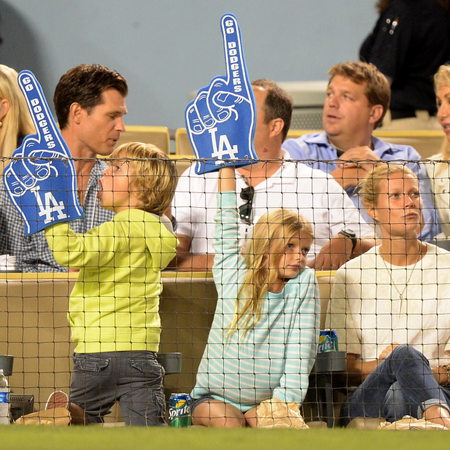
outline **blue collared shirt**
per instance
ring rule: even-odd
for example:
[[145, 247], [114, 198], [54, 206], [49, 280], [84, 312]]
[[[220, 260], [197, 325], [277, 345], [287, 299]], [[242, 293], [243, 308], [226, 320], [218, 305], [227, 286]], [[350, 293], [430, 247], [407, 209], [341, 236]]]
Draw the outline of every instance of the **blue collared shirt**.
[[[45, 231], [38, 232], [30, 236], [24, 236], [24, 221], [10, 199], [5, 189], [3, 179], [0, 179], [0, 254], [8, 254], [16, 257], [17, 270], [24, 272], [67, 272], [67, 269], [56, 262], [46, 240]], [[108, 167], [104, 161], [96, 160], [89, 177], [83, 208], [84, 217], [70, 222], [71, 227], [76, 234], [83, 234], [95, 227], [113, 218], [114, 212], [101, 208], [97, 195], [99, 188], [98, 180], [103, 177], [103, 171]]]
[[[421, 161], [421, 157], [417, 151], [411, 146], [399, 145], [387, 143], [373, 136], [372, 137], [373, 152], [383, 161], [397, 161], [400, 163], [405, 162], [405, 165], [413, 171], [419, 180], [419, 187], [423, 203], [423, 212], [425, 224], [423, 229], [419, 236], [420, 239], [427, 242], [431, 242], [435, 236], [441, 232], [439, 217], [434, 205], [428, 177], [425, 166]], [[325, 132], [308, 134], [295, 139], [289, 139], [284, 142], [282, 146], [290, 155], [292, 159], [308, 160], [308, 165], [316, 169], [318, 169], [330, 174], [337, 168], [336, 160], [338, 159], [338, 154], [336, 149], [329, 141]], [[355, 187], [350, 187], [346, 191], [368, 222], [371, 221], [364, 208], [360, 203], [359, 195], [355, 195]]]

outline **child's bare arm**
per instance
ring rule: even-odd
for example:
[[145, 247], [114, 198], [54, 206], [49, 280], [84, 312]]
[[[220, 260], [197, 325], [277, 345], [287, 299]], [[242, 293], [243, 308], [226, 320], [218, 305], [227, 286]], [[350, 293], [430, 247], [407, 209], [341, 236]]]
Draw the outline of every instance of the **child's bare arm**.
[[230, 167], [225, 167], [219, 170], [219, 176], [218, 191], [220, 192], [231, 191], [235, 192], [236, 190], [235, 168], [232, 166], [228, 166]]

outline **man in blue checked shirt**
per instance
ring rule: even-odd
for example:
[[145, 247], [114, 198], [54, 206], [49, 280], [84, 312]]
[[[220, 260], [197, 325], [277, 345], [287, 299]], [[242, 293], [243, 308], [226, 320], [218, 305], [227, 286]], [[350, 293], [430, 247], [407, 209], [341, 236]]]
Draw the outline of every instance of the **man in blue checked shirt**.
[[[74, 233], [83, 233], [111, 219], [114, 213], [101, 208], [97, 196], [99, 188], [98, 181], [102, 176], [107, 165], [96, 156], [109, 156], [125, 128], [123, 118], [127, 111], [125, 99], [128, 93], [128, 87], [125, 79], [118, 73], [103, 66], [86, 64], [75, 67], [62, 76], [55, 90], [54, 99], [56, 113], [62, 135], [74, 159], [77, 176], [78, 198], [85, 216], [70, 223]], [[25, 237], [23, 219], [16, 210], [5, 190], [4, 182], [0, 180], [0, 253], [16, 256], [17, 270], [25, 272], [64, 272], [68, 270], [55, 261], [42, 231]]]
[[314, 160], [307, 164], [332, 175], [362, 212], [365, 219], [369, 221], [363, 206], [359, 204], [359, 199], [356, 188], [360, 180], [377, 165], [384, 162], [405, 163], [418, 177], [421, 195], [423, 200], [423, 225], [419, 238], [424, 241], [430, 241], [441, 231], [438, 215], [434, 206], [426, 170], [417, 151], [409, 146], [389, 144], [373, 136], [373, 131], [381, 124], [390, 102], [390, 87], [385, 77], [374, 65], [361, 62], [351, 62], [334, 65], [329, 71], [330, 77], [323, 113], [324, 132], [308, 134], [296, 139], [287, 139], [281, 147], [288, 152], [292, 159]]

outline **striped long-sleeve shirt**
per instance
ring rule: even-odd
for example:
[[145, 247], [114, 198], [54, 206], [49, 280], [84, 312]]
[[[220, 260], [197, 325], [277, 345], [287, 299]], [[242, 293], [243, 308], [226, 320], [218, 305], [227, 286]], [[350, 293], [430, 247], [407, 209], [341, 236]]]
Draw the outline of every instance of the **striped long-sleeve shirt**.
[[197, 375], [197, 381], [191, 395], [196, 399], [205, 395], [230, 403], [244, 412], [256, 406], [264, 400], [277, 397], [284, 401], [294, 401], [300, 404], [304, 399], [308, 386], [308, 377], [315, 360], [319, 330], [319, 313], [320, 305], [316, 279], [313, 270], [306, 268], [295, 278], [290, 280], [281, 292], [269, 292], [263, 300], [261, 318], [254, 327], [250, 329], [244, 338], [239, 339], [239, 332], [233, 333], [227, 342], [228, 328], [234, 317], [237, 294], [247, 270], [241, 254], [238, 233], [238, 218], [236, 206], [236, 195], [232, 191], [218, 194], [219, 210], [215, 218], [214, 245], [216, 251], [213, 272], [218, 294], [218, 300], [214, 319], [199, 369]]

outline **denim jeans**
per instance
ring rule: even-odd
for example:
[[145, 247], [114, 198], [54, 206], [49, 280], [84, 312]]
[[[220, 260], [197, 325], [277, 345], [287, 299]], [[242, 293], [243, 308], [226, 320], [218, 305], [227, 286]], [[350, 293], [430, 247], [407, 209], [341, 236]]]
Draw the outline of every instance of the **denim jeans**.
[[428, 408], [434, 405], [441, 405], [449, 410], [450, 398], [450, 391], [439, 385], [432, 374], [428, 360], [418, 351], [407, 345], [400, 345], [394, 349], [392, 353], [374, 369], [361, 385], [350, 395], [344, 404], [341, 413], [342, 422], [345, 426], [353, 419], [357, 417], [374, 418], [383, 417], [391, 422], [401, 419], [405, 414], [419, 419], [422, 418], [422, 413]]
[[71, 385], [70, 401], [80, 406], [84, 411], [89, 422], [96, 423], [103, 423], [103, 417], [110, 412], [113, 405], [118, 401], [126, 425], [147, 426], [165, 426], [165, 400], [163, 390], [164, 368], [157, 362], [155, 353], [146, 351], [126, 351], [120, 352], [87, 353], [83, 354], [73, 353], [74, 369]]

